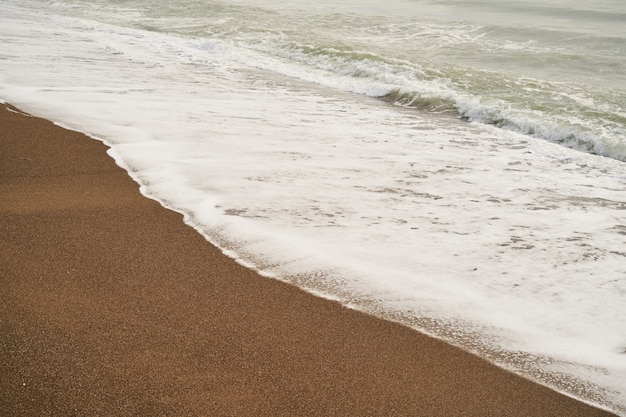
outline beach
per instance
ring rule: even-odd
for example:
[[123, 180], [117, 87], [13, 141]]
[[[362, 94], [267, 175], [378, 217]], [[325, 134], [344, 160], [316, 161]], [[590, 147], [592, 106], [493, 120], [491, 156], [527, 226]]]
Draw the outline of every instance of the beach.
[[112, 415], [191, 416], [607, 416], [612, 415], [503, 370], [469, 353], [400, 325], [358, 312], [240, 266], [184, 223], [182, 216], [141, 195], [137, 184], [107, 154], [105, 144], [3, 104], [0, 114], [0, 275], [2, 280], [0, 358], [0, 414], [8, 416]]

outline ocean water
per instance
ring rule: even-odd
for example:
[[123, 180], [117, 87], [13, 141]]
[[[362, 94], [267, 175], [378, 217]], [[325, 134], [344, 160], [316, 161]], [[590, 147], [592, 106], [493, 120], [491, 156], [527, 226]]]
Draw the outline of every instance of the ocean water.
[[137, 180], [144, 194], [185, 215], [185, 220], [226, 253], [265, 275], [293, 283], [311, 292], [447, 340], [522, 375], [583, 400], [626, 415], [626, 37], [626, 3], [620, 0], [578, 1], [414, 0], [264, 0], [185, 0], [173, 2], [150, 0], [2, 0], [0, 16], [0, 99], [107, 142], [111, 156]]

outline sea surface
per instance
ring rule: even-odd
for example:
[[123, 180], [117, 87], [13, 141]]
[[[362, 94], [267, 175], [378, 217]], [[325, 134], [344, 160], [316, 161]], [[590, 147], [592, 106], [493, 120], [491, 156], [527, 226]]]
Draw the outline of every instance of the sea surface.
[[402, 323], [465, 348], [508, 369], [573, 396], [626, 416], [626, 2], [620, 0], [577, 1], [573, 0], [179, 0], [0, 0], [0, 99], [110, 144], [110, 155], [138, 181], [144, 194], [184, 214], [186, 221], [225, 252], [247, 266], [353, 308]]

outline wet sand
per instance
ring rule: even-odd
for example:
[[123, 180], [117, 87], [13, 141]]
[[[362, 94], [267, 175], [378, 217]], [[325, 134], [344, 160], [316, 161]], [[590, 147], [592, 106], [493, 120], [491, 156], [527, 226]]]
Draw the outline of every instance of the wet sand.
[[536, 416], [583, 417], [612, 415], [509, 373], [459, 349], [399, 325], [341, 307], [338, 303], [314, 297], [292, 286], [259, 275], [229, 259], [183, 222], [181, 216], [140, 195], [137, 184], [106, 154], [106, 146], [79, 133], [65, 130], [47, 121], [8, 110], [1, 105], [0, 116], [0, 416], [386, 416], [471, 417]]

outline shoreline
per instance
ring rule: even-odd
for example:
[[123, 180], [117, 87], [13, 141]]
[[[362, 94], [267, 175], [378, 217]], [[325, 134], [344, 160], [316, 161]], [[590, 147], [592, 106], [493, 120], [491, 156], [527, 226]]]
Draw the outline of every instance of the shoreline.
[[0, 274], [5, 291], [2, 296], [0, 414], [13, 416], [44, 415], [337, 416], [615, 416], [604, 411], [513, 374], [467, 352], [403, 326], [351, 310], [245, 268], [223, 254], [183, 221], [182, 216], [141, 195], [138, 184], [106, 154], [108, 148], [98, 141], [2, 105], [0, 111], [0, 193]]

